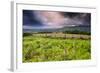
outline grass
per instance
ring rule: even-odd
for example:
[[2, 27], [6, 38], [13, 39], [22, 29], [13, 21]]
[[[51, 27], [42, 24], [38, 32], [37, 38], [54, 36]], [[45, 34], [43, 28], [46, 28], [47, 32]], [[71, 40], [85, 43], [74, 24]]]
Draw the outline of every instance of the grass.
[[38, 62], [53, 61], [59, 61], [74, 60], [83, 60], [90, 59], [91, 57], [91, 48], [90, 39], [70, 39], [66, 38], [66, 39], [61, 38], [57, 38], [43, 37], [38, 37], [30, 35], [31, 36], [24, 36], [23, 39], [23, 62]]

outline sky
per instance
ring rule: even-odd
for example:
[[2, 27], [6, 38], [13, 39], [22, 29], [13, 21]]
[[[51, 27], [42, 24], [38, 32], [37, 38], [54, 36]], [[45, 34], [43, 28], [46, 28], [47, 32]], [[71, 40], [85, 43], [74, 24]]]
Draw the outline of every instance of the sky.
[[62, 28], [67, 26], [71, 26], [86, 25], [91, 25], [91, 14], [89, 13], [80, 13], [76, 12], [78, 13], [72, 12], [65, 12], [51, 11], [43, 11], [29, 10], [23, 10], [23, 29], [47, 29], [58, 28]]

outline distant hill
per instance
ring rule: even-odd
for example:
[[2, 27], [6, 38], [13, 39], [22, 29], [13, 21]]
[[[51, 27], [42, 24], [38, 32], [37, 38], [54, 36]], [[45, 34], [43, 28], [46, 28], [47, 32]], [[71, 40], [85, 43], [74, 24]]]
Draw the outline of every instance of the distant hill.
[[48, 29], [49, 28], [45, 29], [47, 28], [43, 29], [24, 29], [23, 27], [23, 32], [25, 33], [28, 32], [26, 33], [30, 33], [34, 32], [32, 33], [37, 32], [61, 32], [72, 31], [76, 31], [85, 32], [89, 32], [90, 34], [91, 30], [91, 26], [89, 25], [79, 25], [75, 26], [66, 26], [62, 28], [54, 28], [56, 29], [52, 28]]

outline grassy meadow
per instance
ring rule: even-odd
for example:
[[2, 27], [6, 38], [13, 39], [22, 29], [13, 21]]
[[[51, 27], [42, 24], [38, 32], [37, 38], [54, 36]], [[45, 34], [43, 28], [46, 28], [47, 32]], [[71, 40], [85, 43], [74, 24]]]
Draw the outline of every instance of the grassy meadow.
[[[91, 58], [91, 42], [89, 37], [91, 36], [89, 35], [79, 35], [75, 34], [77, 35], [68, 34], [68, 37], [67, 35], [63, 35], [66, 37], [60, 36], [62, 37], [56, 37], [59, 35], [55, 36], [55, 34], [53, 37], [49, 36], [45, 36], [41, 35], [43, 36], [37, 35], [33, 35], [23, 36], [23, 54], [22, 52], [23, 56], [23, 59], [22, 59], [24, 63], [29, 62], [39, 62], [54, 61], [60, 61], [75, 60], [86, 60]], [[75, 37], [72, 37], [73, 36]]]

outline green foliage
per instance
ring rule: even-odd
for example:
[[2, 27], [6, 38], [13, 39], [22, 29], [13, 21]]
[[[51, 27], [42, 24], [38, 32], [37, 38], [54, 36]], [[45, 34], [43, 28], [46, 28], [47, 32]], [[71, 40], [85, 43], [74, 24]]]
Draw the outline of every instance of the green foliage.
[[64, 33], [76, 34], [80, 34], [87, 35], [91, 35], [91, 33], [89, 32], [87, 32], [75, 30], [71, 31], [65, 31]]
[[86, 40], [78, 39], [67, 39], [57, 38], [53, 38], [53, 39], [49, 37], [49, 38], [38, 37], [32, 36], [24, 36], [23, 41], [23, 62], [38, 62], [53, 61], [57, 61], [72, 60], [77, 60], [90, 59], [91, 57], [91, 50], [90, 39]]
[[33, 34], [31, 33], [23, 33], [23, 36], [31, 36]]

